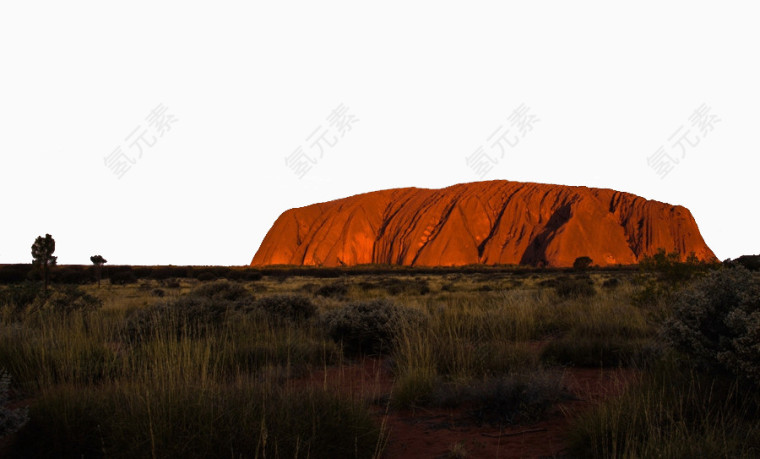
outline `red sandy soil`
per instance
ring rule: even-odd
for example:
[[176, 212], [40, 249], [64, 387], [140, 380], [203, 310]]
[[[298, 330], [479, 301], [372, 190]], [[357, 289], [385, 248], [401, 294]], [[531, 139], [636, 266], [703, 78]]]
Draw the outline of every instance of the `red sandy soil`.
[[[413, 411], [397, 411], [378, 404], [376, 414], [389, 435], [384, 457], [395, 459], [446, 458], [455, 444], [462, 443], [468, 458], [533, 458], [562, 456], [566, 448], [565, 439], [570, 423], [574, 417], [603, 400], [621, 393], [636, 377], [636, 371], [625, 369], [581, 369], [567, 368], [563, 377], [565, 386], [575, 399], [556, 404], [543, 421], [528, 425], [507, 426], [502, 428], [486, 425], [477, 425], [460, 409], [417, 409]], [[367, 358], [360, 362], [313, 373], [308, 379], [310, 384], [325, 384], [344, 393], [348, 391], [364, 399], [375, 401], [384, 399], [392, 392], [393, 378], [388, 360]]]

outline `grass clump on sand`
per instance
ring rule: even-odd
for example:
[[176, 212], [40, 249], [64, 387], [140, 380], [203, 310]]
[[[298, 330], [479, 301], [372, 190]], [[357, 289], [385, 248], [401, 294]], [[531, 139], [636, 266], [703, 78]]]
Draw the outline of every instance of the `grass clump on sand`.
[[222, 457], [374, 457], [381, 435], [380, 430], [364, 403], [321, 389], [300, 390], [284, 389], [260, 382], [242, 380], [237, 383], [228, 384], [209, 382], [202, 384], [165, 386], [144, 381], [95, 387], [60, 386], [43, 391], [33, 406], [29, 425], [21, 432], [15, 444], [14, 453], [20, 457], [182, 457], [197, 458]]
[[662, 362], [621, 396], [604, 402], [576, 420], [569, 435], [570, 454], [574, 457], [718, 457], [755, 458], [760, 452], [760, 423], [757, 394], [735, 380], [700, 373], [673, 362]]

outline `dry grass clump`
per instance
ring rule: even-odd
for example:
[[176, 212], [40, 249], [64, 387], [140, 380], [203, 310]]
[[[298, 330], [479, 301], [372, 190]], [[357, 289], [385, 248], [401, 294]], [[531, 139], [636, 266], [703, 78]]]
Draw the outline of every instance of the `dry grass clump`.
[[754, 458], [760, 453], [760, 414], [757, 395], [737, 381], [697, 372], [673, 361], [664, 360], [620, 397], [604, 402], [575, 421], [569, 437], [571, 454], [575, 457], [603, 458], [614, 457], [711, 457]]

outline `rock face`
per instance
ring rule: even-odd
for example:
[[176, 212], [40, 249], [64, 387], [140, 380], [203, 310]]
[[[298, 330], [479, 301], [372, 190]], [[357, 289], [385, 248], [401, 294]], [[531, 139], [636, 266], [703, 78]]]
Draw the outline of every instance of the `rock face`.
[[489, 181], [455, 185], [442, 189], [401, 188], [373, 192], [285, 211], [272, 226], [252, 260], [251, 266], [276, 265], [340, 266], [363, 264], [394, 264], [420, 266], [451, 266], [477, 264], [513, 264], [570, 267], [578, 256], [590, 256], [596, 265], [632, 264], [662, 248], [669, 252], [677, 251], [685, 257], [693, 251], [700, 260], [714, 261], [716, 257], [701, 237], [697, 224], [688, 209], [642, 198], [632, 194], [605, 189], [504, 181]]

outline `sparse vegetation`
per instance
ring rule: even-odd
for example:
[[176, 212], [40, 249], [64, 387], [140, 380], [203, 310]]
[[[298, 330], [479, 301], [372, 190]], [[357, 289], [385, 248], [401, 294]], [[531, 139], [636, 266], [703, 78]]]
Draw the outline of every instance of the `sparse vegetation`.
[[[307, 279], [292, 269], [246, 281], [247, 272], [205, 267], [201, 270], [124, 268], [109, 266], [104, 278], [123, 276], [129, 281], [65, 287], [54, 282], [47, 292], [37, 284], [18, 282], [0, 288], [0, 364], [14, 376], [11, 394], [30, 405], [30, 421], [13, 437], [9, 457], [228, 457], [380, 457], [386, 441], [385, 412], [402, 417], [435, 410], [451, 410], [462, 416], [454, 421], [494, 429], [514, 425], [514, 432], [534, 431], [533, 424], [561, 416], [560, 407], [586, 406], [581, 412], [567, 411], [573, 425], [568, 444], [572, 457], [683, 457], [705, 452], [712, 457], [754, 457], [760, 449], [759, 401], [749, 382], [755, 378], [752, 342], [756, 334], [757, 277], [741, 268], [709, 272], [703, 267], [675, 283], [654, 271], [597, 270], [550, 272], [442, 272], [410, 277], [407, 272], [378, 274], [379, 268], [362, 268], [350, 276], [343, 270], [310, 271]], [[577, 406], [567, 383], [577, 371], [600, 375], [620, 370], [636, 377], [616, 395], [589, 395]], [[393, 385], [379, 393], [357, 391], [356, 368], [369, 356], [381, 366]], [[439, 449], [440, 457], [481, 457], [478, 443], [456, 439]], [[655, 293], [668, 286], [671, 301], [637, 302], [637, 297], [653, 284]], [[678, 355], [663, 345], [663, 329]], [[211, 272], [216, 280], [198, 281], [202, 272]], [[706, 325], [723, 323], [715, 331]]]

